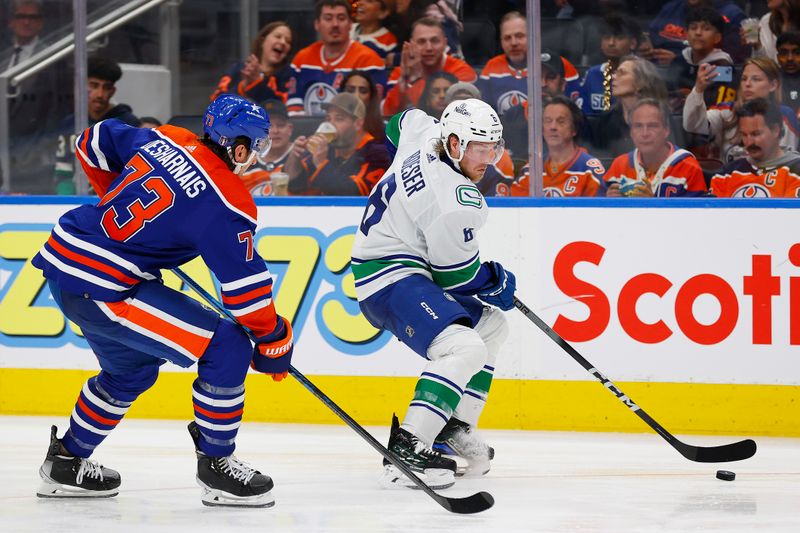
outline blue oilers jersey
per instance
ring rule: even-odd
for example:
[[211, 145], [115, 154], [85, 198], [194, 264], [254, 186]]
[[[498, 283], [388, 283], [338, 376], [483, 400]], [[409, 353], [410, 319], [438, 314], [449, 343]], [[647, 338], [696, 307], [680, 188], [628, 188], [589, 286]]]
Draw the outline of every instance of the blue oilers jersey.
[[100, 301], [111, 302], [124, 300], [135, 291], [140, 281], [158, 279], [161, 270], [179, 266], [200, 255], [221, 283], [222, 301], [238, 320], [259, 335], [266, 335], [275, 329], [276, 317], [272, 299], [272, 278], [266, 264], [255, 251], [256, 207], [241, 179], [190, 131], [169, 125], [154, 129], [138, 129], [112, 119], [98, 123], [84, 131], [76, 141], [76, 155], [100, 199], [97, 203], [72, 209], [60, 218], [48, 240], [33, 260], [33, 265], [66, 291]]

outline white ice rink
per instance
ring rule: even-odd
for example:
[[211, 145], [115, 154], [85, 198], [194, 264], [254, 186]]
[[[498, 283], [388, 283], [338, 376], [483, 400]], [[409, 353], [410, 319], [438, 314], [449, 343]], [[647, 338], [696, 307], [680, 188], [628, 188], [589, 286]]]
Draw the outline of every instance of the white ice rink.
[[[381, 460], [375, 451], [347, 426], [317, 426], [244, 423], [236, 455], [274, 478], [276, 506], [269, 509], [226, 509], [203, 507], [195, 481], [195, 461], [191, 441], [182, 421], [125, 420], [97, 451], [97, 459], [122, 473], [121, 493], [115, 498], [99, 500], [48, 500], [37, 498], [38, 470], [47, 449], [50, 423], [59, 424], [59, 436], [66, 427], [67, 418], [0, 417], [0, 530], [4, 532], [76, 532], [105, 531], [224, 532], [497, 532], [504, 531], [610, 533], [641, 532], [800, 532], [800, 439], [755, 438], [760, 448], [754, 459], [723, 465], [690, 463], [654, 433], [612, 434], [488, 431], [481, 433], [497, 449], [492, 471], [483, 479], [461, 481], [443, 494], [461, 496], [485, 489], [495, 497], [495, 507], [481, 514], [468, 516], [451, 515], [420, 491], [380, 489], [377, 483]], [[681, 439], [692, 444], [711, 445], [735, 441], [740, 437], [686, 437]], [[713, 474], [719, 468], [736, 471], [735, 482], [718, 481]], [[388, 427], [367, 428], [383, 443], [388, 436]]]

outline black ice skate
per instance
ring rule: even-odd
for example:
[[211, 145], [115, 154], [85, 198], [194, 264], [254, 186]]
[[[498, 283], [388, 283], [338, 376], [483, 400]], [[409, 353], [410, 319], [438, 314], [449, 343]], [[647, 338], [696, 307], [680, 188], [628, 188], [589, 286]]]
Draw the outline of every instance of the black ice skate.
[[[428, 447], [415, 436], [400, 427], [397, 417], [393, 416], [388, 449], [417, 474], [420, 479], [433, 489], [443, 489], [452, 486], [455, 482], [454, 476], [456, 469], [456, 461], [443, 457], [437, 452]], [[383, 459], [384, 473], [381, 479], [381, 485], [392, 488], [401, 486], [415, 489], [419, 488], [388, 460]]]
[[225, 457], [209, 457], [199, 450], [198, 443], [200, 437], [198, 425], [192, 421], [188, 426], [189, 432], [195, 444], [198, 463], [198, 467], [196, 480], [202, 489], [201, 499], [204, 505], [211, 506], [244, 507], [272, 507], [276, 501], [270, 492], [274, 485], [272, 479], [247, 465], [239, 460], [233, 455]]
[[494, 457], [494, 449], [483, 442], [475, 433], [470, 425], [452, 416], [448, 422], [436, 438], [432, 448], [444, 455], [465, 459], [466, 464], [459, 464], [456, 476], [480, 476], [486, 474], [490, 469], [490, 462]]
[[117, 471], [104, 467], [95, 461], [78, 457], [61, 455], [61, 441], [56, 437], [57, 430], [56, 426], [51, 426], [50, 442], [44, 463], [40, 467], [39, 472], [42, 482], [37, 492], [37, 496], [45, 498], [68, 498], [72, 497], [93, 498], [103, 498], [116, 496], [121, 482], [120, 476]]

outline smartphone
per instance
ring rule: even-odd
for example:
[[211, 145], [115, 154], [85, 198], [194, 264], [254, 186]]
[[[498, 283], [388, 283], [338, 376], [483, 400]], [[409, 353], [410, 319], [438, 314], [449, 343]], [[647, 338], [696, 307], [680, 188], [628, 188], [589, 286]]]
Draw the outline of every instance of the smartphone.
[[717, 82], [728, 83], [732, 82], [733, 68], [732, 66], [726, 66], [718, 65], [713, 70], [717, 75], [711, 79], [712, 82]]

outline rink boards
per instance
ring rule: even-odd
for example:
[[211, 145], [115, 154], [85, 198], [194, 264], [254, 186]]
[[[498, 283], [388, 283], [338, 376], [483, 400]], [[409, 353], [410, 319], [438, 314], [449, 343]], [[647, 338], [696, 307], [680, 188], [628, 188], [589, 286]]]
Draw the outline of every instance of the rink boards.
[[[488, 225], [478, 233], [483, 259], [496, 259], [517, 274], [518, 297], [633, 399], [673, 432], [800, 436], [800, 240], [797, 201], [529, 199], [492, 201]], [[261, 201], [256, 246], [274, 273], [278, 311], [292, 320], [297, 341], [293, 364], [362, 424], [387, 424], [392, 411], [404, 412], [424, 362], [397, 341], [371, 327], [358, 312], [349, 265], [350, 247], [362, 216], [364, 199], [284, 198]], [[28, 264], [61, 214], [76, 204], [59, 199], [0, 198], [0, 414], [69, 414], [82, 382], [98, 368], [78, 329], [64, 321], [38, 271]], [[499, 428], [641, 431], [648, 428], [519, 312], [508, 312], [512, 335], [498, 356], [496, 376], [482, 426]], [[335, 415], [293, 380], [275, 383], [257, 374], [248, 376], [246, 419], [286, 422], [335, 422]], [[191, 418], [191, 372], [164, 365], [158, 384], [138, 400], [128, 417]], [[184, 269], [207, 290], [219, 295], [215, 280], [199, 259]], [[189, 293], [169, 272], [164, 282]]]

